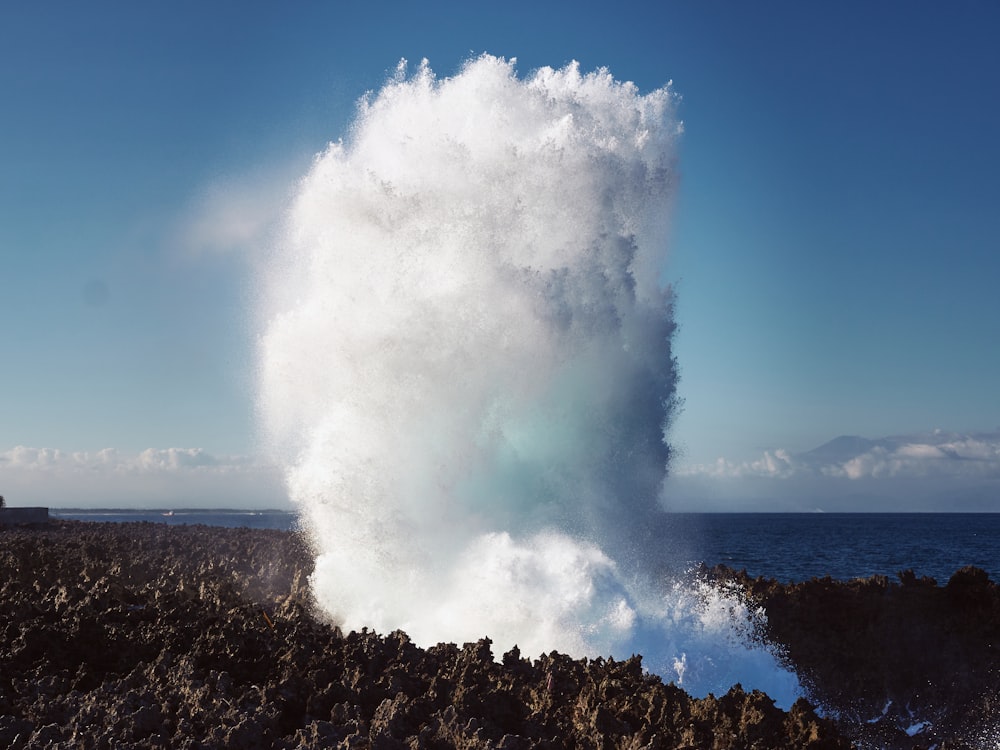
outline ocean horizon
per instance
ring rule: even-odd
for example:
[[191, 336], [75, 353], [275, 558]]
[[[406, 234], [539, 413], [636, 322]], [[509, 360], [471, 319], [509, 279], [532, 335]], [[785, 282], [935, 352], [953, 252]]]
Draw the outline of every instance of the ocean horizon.
[[[827, 577], [842, 580], [884, 575], [894, 580], [902, 571], [912, 570], [917, 577], [927, 576], [942, 585], [960, 568], [971, 565], [985, 570], [993, 580], [1000, 581], [1000, 513], [978, 512], [836, 512], [808, 512], [684, 513], [664, 512], [659, 536], [664, 546], [656, 552], [671, 572], [719, 564], [751, 574], [788, 582]], [[173, 525], [198, 524], [234, 528], [300, 530], [298, 511], [281, 509], [193, 508], [127, 509], [119, 508], [50, 508], [50, 518], [91, 522], [143, 522]]]

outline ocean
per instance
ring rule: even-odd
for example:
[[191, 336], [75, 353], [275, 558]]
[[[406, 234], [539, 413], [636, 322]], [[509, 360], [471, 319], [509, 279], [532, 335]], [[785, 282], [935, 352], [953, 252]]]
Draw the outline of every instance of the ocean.
[[675, 517], [678, 533], [689, 535], [706, 565], [720, 563], [736, 569], [746, 569], [749, 574], [790, 582], [825, 576], [843, 580], [884, 574], [894, 579], [898, 572], [911, 568], [918, 577], [927, 576], [944, 585], [956, 570], [969, 564], [987, 570], [993, 580], [1000, 580], [1000, 514], [916, 513], [807, 513], [755, 514], [680, 514]]
[[[969, 564], [986, 570], [994, 581], [1000, 581], [1000, 513], [969, 514], [947, 513], [885, 513], [873, 514], [837, 513], [679, 513], [666, 515], [664, 543], [677, 551], [669, 556], [677, 567], [720, 564], [784, 582], [800, 581], [825, 576], [843, 580], [882, 574], [894, 579], [897, 573], [911, 568], [917, 576], [933, 577], [942, 586], [956, 570]], [[266, 529], [291, 530], [298, 527], [298, 515], [293, 511], [220, 509], [202, 510], [52, 509], [51, 517], [83, 521], [164, 523], [170, 525], [189, 524]]]

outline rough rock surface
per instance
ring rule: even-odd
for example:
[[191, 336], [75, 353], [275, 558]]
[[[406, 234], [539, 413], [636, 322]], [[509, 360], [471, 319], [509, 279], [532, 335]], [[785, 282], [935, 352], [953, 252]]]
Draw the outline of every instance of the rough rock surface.
[[965, 567], [955, 573], [945, 585], [905, 569], [893, 581], [884, 575], [842, 582], [826, 577], [788, 585], [719, 567], [704, 572], [708, 577], [736, 582], [767, 611], [769, 639], [780, 644], [809, 693], [809, 697], [827, 716], [836, 716], [841, 730], [864, 748], [997, 748], [1000, 744], [1000, 589], [981, 568]]
[[368, 748], [375, 750], [414, 748], [707, 748], [813, 749], [850, 747], [828, 720], [818, 718], [803, 700], [784, 713], [764, 694], [735, 687], [724, 696], [695, 700], [681, 690], [643, 673], [640, 660], [575, 660], [554, 652], [531, 662], [512, 650], [495, 662], [489, 641], [418, 649], [402, 631], [383, 636], [368, 632], [346, 634], [313, 614], [306, 584], [313, 561], [301, 538], [290, 532], [151, 524], [104, 524], [57, 522], [34, 528], [0, 529], [0, 748]]

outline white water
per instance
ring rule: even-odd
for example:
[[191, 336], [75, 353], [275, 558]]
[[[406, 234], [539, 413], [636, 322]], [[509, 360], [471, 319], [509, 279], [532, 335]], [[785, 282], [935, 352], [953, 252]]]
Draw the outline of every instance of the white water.
[[492, 637], [496, 654], [517, 644], [527, 656], [556, 649], [577, 656], [643, 656], [647, 667], [699, 694], [724, 692], [737, 680], [788, 705], [799, 691], [797, 682], [754, 637], [754, 618], [736, 594], [699, 586], [667, 585], [656, 573], [666, 538], [658, 499], [670, 452], [664, 436], [675, 406], [676, 370], [670, 347], [673, 327], [670, 291], [661, 285], [679, 130], [669, 87], [644, 94], [602, 70], [584, 75], [573, 65], [518, 78], [512, 62], [483, 55], [449, 79], [437, 79], [425, 63], [409, 78], [404, 67], [377, 93], [363, 100], [348, 138], [327, 148], [301, 183], [283, 239], [266, 272], [266, 329], [261, 339], [260, 408], [267, 435], [286, 468], [287, 487], [312, 532], [318, 555], [313, 584], [318, 602], [348, 628], [403, 629], [420, 645]]

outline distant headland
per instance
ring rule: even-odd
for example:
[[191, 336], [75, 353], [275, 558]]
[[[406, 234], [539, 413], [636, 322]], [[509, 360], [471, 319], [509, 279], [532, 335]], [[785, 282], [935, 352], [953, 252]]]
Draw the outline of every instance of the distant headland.
[[0, 494], [0, 526], [9, 525], [21, 525], [47, 523], [49, 519], [48, 507], [8, 507], [4, 497]]

